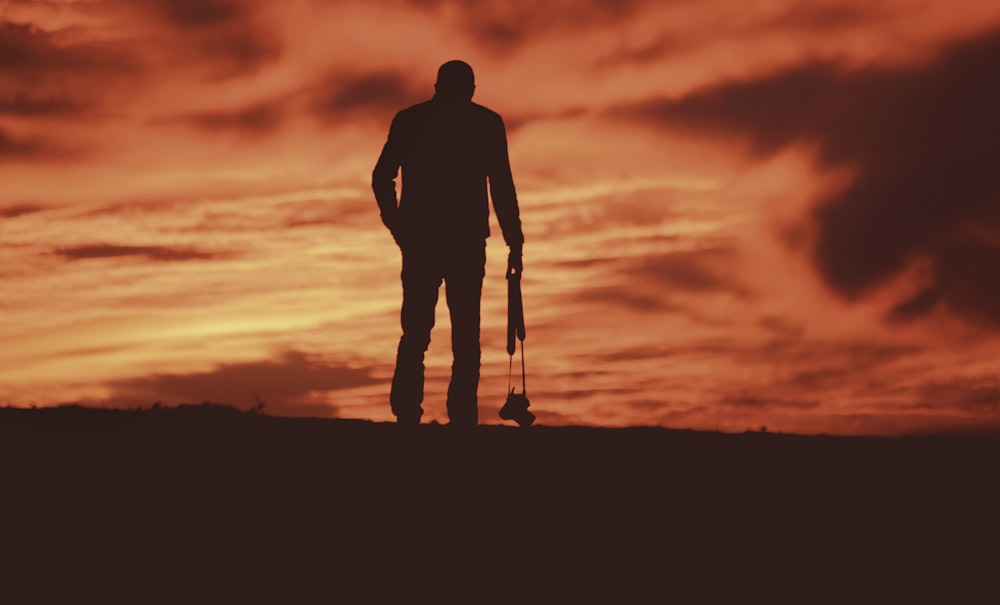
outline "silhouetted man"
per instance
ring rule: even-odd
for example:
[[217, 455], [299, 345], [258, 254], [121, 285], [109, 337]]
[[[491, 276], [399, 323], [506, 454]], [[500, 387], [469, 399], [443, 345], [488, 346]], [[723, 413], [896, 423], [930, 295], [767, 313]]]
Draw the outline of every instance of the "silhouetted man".
[[[485, 244], [490, 232], [487, 184], [509, 253], [508, 270], [521, 271], [523, 236], [508, 154], [505, 128], [500, 115], [471, 101], [475, 87], [472, 67], [461, 61], [449, 61], [439, 67], [434, 98], [399, 112], [392, 122], [387, 140], [373, 172], [372, 187], [384, 221], [402, 252], [402, 331], [390, 395], [391, 408], [400, 424], [418, 424], [421, 418], [424, 384], [424, 355], [429, 345], [440, 284], [444, 282], [452, 329], [453, 366], [447, 398], [448, 416], [453, 425], [476, 425], [478, 420], [477, 393], [480, 369], [480, 303], [485, 266]], [[395, 178], [402, 168], [402, 190], [397, 204]]]

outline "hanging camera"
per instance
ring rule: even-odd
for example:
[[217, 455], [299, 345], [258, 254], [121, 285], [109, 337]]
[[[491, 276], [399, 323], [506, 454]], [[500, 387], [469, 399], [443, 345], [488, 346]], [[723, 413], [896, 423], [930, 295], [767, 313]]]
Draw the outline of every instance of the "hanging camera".
[[524, 427], [530, 426], [535, 421], [535, 415], [526, 409], [531, 405], [524, 393], [517, 393], [512, 389], [499, 413], [502, 419], [515, 421], [519, 426]]
[[[531, 405], [526, 395], [526, 377], [524, 357], [524, 348], [525, 330], [520, 283], [520, 272], [513, 268], [507, 270], [508, 292], [508, 316], [507, 351], [510, 356], [508, 379], [509, 394], [499, 414], [502, 419], [515, 421], [521, 427], [530, 427], [536, 417], [527, 408]], [[522, 386], [522, 392], [518, 393], [510, 385], [512, 373], [513, 356], [515, 352], [517, 339], [521, 344]]]

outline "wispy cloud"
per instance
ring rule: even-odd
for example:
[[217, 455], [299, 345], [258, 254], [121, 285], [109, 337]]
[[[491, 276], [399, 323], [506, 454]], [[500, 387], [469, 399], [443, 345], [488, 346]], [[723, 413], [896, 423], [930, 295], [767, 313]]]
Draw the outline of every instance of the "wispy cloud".
[[206, 252], [193, 249], [156, 246], [128, 246], [105, 244], [96, 244], [61, 248], [55, 248], [54, 253], [67, 259], [76, 261], [80, 260], [125, 257], [141, 257], [153, 261], [178, 261], [209, 260], [227, 257], [227, 254], [215, 252]]
[[42, 211], [46, 209], [46, 206], [34, 204], [15, 204], [0, 207], [0, 217], [7, 218], [15, 218], [20, 216]]
[[0, 127], [0, 161], [15, 161], [56, 160], [65, 159], [73, 154], [68, 150], [44, 138], [36, 136], [21, 136], [9, 134]]
[[443, 0], [406, 0], [406, 4], [421, 10], [439, 14], [443, 13], [442, 7], [457, 8], [458, 26], [475, 42], [492, 51], [510, 51], [527, 42], [556, 33], [574, 32], [579, 33], [582, 29], [612, 26], [636, 14], [643, 6], [651, 4], [651, 0], [620, 0], [613, 2], [598, 0], [571, 1], [561, 0], [542, 3], [525, 0], [483, 2], [475, 0], [464, 0], [454, 3]]
[[188, 403], [206, 401], [246, 407], [253, 405], [257, 398], [265, 402], [267, 412], [282, 415], [309, 415], [336, 416], [336, 407], [313, 396], [317, 393], [324, 395], [329, 392], [375, 384], [381, 382], [372, 377], [368, 369], [328, 363], [319, 358], [290, 349], [276, 359], [244, 363], [222, 364], [209, 371], [183, 374], [161, 374], [115, 381], [109, 385], [113, 394], [109, 400], [117, 403], [148, 404], [158, 400], [167, 403]]
[[309, 99], [308, 108], [316, 118], [327, 124], [342, 124], [347, 120], [366, 116], [377, 118], [386, 123], [396, 111], [430, 97], [433, 88], [426, 83], [421, 87], [404, 74], [391, 71], [347, 71], [335, 69], [308, 87], [304, 93]]
[[118, 43], [107, 43], [96, 41], [77, 41], [65, 34], [45, 30], [35, 24], [0, 21], [0, 74], [7, 76], [18, 76], [22, 81], [37, 80], [50, 74], [103, 76], [130, 73], [137, 68], [136, 54], [127, 52], [126, 47]]
[[67, 97], [59, 97], [51, 96], [41, 97], [31, 96], [21, 91], [7, 97], [0, 97], [0, 114], [3, 114], [25, 118], [36, 117], [69, 117], [82, 115], [90, 111], [90, 106], [86, 104]]
[[123, 14], [135, 16], [145, 28], [156, 33], [152, 41], [156, 43], [177, 45], [171, 56], [179, 66], [204, 74], [211, 79], [224, 80], [236, 77], [252, 75], [280, 58], [284, 51], [284, 41], [267, 19], [266, 3], [243, 0], [152, 0], [138, 4], [127, 0], [105, 0], [109, 5], [113, 5]]
[[286, 117], [286, 109], [280, 101], [266, 101], [228, 110], [218, 110], [197, 112], [184, 115], [164, 121], [183, 123], [208, 133], [232, 133], [252, 137], [257, 137], [273, 133], [280, 128]]

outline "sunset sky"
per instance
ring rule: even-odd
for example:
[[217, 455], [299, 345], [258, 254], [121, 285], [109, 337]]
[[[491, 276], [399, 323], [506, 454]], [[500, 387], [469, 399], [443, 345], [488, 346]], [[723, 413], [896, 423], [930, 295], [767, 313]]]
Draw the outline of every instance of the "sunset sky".
[[[504, 116], [526, 240], [523, 283], [529, 399], [540, 423], [819, 433], [872, 434], [999, 429], [1000, 421], [1000, 3], [977, 0], [749, 0], [369, 0], [0, 0], [0, 405], [40, 406], [71, 402], [120, 407], [212, 401], [249, 409], [259, 397], [269, 414], [391, 420], [387, 396], [399, 332], [400, 252], [381, 223], [370, 185], [371, 172], [395, 111], [431, 97], [438, 65], [462, 58], [477, 71], [476, 100]], [[481, 421], [495, 423], [507, 389], [505, 247], [493, 216], [483, 303]], [[447, 310], [441, 302], [428, 360], [424, 421], [447, 421], [444, 402], [451, 359]]]

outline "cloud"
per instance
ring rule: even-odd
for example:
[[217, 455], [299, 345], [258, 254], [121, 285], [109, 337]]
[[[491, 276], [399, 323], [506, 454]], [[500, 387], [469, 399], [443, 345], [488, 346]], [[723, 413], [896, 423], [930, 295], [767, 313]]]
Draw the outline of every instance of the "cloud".
[[279, 101], [266, 101], [230, 110], [220, 110], [199, 112], [188, 114], [165, 121], [183, 123], [202, 131], [211, 133], [228, 132], [251, 137], [256, 137], [270, 134], [279, 129], [286, 117], [286, 111], [284, 105]]
[[0, 21], [0, 75], [15, 75], [32, 80], [53, 72], [78, 75], [99, 75], [131, 73], [137, 66], [135, 53], [129, 53], [121, 43], [71, 40], [64, 34], [48, 31], [29, 23], [17, 23]]
[[707, 133], [746, 141], [750, 153], [761, 158], [796, 143], [817, 149], [816, 162], [827, 168], [853, 170], [853, 182], [819, 200], [810, 219], [817, 233], [812, 252], [815, 264], [829, 285], [847, 299], [857, 299], [889, 281], [918, 260], [929, 260], [934, 274], [915, 299], [901, 301], [892, 314], [896, 319], [918, 316], [933, 309], [937, 300], [968, 319], [1000, 326], [1000, 272], [988, 270], [1000, 261], [1000, 181], [995, 164], [1000, 151], [1000, 81], [994, 75], [1000, 61], [1000, 30], [954, 44], [928, 63], [906, 67], [870, 67], [847, 71], [830, 64], [810, 64], [750, 80], [715, 85], [680, 98], [653, 99], [613, 109], [611, 113], [679, 132]]
[[14, 204], [0, 207], [0, 218], [15, 218], [24, 215], [42, 211], [47, 209], [47, 207], [33, 204]]
[[689, 292], [728, 292], [743, 296], [747, 294], [746, 288], [733, 278], [727, 275], [727, 268], [738, 256], [734, 250], [723, 248], [709, 248], [697, 250], [673, 252], [643, 257], [624, 270], [633, 283], [641, 283], [648, 279], [659, 282], [671, 290], [681, 290]]
[[335, 123], [354, 118], [367, 116], [379, 119], [390, 119], [394, 113], [405, 107], [430, 98], [434, 92], [430, 86], [417, 86], [402, 73], [391, 71], [358, 72], [332, 71], [326, 77], [312, 85], [305, 93], [309, 98], [308, 105], [312, 114], [325, 123]]
[[174, 261], [207, 260], [217, 259], [226, 256], [220, 253], [199, 251], [190, 249], [174, 248], [155, 246], [123, 246], [104, 244], [98, 244], [55, 249], [54, 253], [74, 261], [79, 260], [133, 256], [140, 256], [152, 261]]
[[440, 13], [443, 5], [456, 12], [460, 30], [465, 32], [484, 48], [498, 52], [510, 50], [532, 40], [544, 37], [555, 32], [578, 32], [582, 29], [594, 27], [607, 27], [623, 21], [637, 13], [650, 0], [551, 0], [547, 2], [536, 2], [532, 0], [463, 0], [456, 2], [441, 0], [406, 0], [407, 4], [425, 11]]
[[578, 271], [578, 282], [585, 285], [565, 297], [568, 304], [590, 304], [607, 305], [639, 313], [674, 313], [683, 315], [695, 323], [716, 325], [730, 321], [712, 317], [699, 308], [699, 297], [716, 295], [731, 296], [742, 299], [751, 295], [750, 290], [733, 275], [738, 271], [732, 262], [739, 257], [735, 250], [720, 247], [697, 250], [684, 250], [665, 253], [651, 253], [645, 256], [620, 258], [599, 258], [556, 262], [555, 266], [565, 271]]
[[504, 114], [504, 123], [506, 130], [509, 134], [513, 133], [527, 125], [545, 121], [550, 121], [564, 120], [585, 117], [587, 114], [587, 110], [581, 107], [569, 107], [571, 108], [562, 109], [555, 111], [536, 111]]
[[284, 50], [284, 44], [277, 33], [267, 22], [262, 12], [263, 3], [240, 0], [154, 0], [145, 4], [147, 20], [154, 23], [161, 21], [168, 26], [171, 36], [177, 38], [179, 43], [188, 47], [191, 52], [182, 54], [192, 64], [209, 64], [212, 78], [221, 79], [252, 74], [281, 57]]
[[38, 144], [33, 141], [19, 138], [12, 136], [0, 129], [0, 158], [7, 157], [23, 157], [36, 154], [38, 150]]
[[623, 288], [634, 294], [651, 290], [663, 292], [680, 291], [688, 293], [703, 293], [726, 292], [742, 296], [748, 295], [748, 289], [731, 275], [738, 255], [734, 249], [718, 247], [649, 254], [640, 257], [587, 259], [576, 261], [567, 261], [557, 264], [566, 267], [594, 268], [606, 273]]
[[728, 20], [714, 20], [712, 31], [706, 32], [704, 27], [693, 27], [683, 22], [668, 21], [662, 24], [658, 35], [654, 40], [637, 42], [631, 39], [626, 39], [608, 53], [596, 59], [594, 67], [604, 69], [615, 69], [627, 64], [644, 65], [715, 43], [721, 40], [750, 39], [763, 35], [796, 36], [818, 34], [826, 36], [835, 35], [851, 28], [869, 23], [885, 11], [886, 7], [879, 6], [837, 3], [811, 3], [791, 2], [783, 7], [773, 5], [761, 11], [750, 11]]
[[639, 292], [628, 288], [609, 286], [601, 286], [582, 290], [571, 297], [573, 302], [606, 303], [638, 312], [657, 313], [675, 312], [685, 314], [694, 319], [702, 319], [687, 307], [673, 303], [667, 300], [660, 294]]
[[74, 100], [68, 97], [42, 96], [34, 96], [20, 92], [4, 97], [0, 97], [0, 114], [14, 115], [20, 117], [44, 117], [77, 116], [87, 112], [91, 109], [88, 104]]
[[918, 397], [919, 403], [913, 407], [919, 409], [939, 409], [958, 410], [978, 414], [995, 414], [1000, 412], [1000, 380], [996, 376], [977, 378], [958, 378], [948, 381], [926, 383], [919, 388]]
[[73, 154], [69, 151], [38, 137], [22, 137], [9, 134], [0, 127], [0, 161], [7, 160], [13, 161], [20, 160], [51, 159], [61, 159]]
[[796, 410], [805, 410], [814, 409], [820, 406], [821, 402], [818, 400], [804, 400], [774, 397], [763, 397], [745, 394], [725, 396], [719, 403], [720, 405], [741, 408], [754, 408], [777, 409], [785, 408]]
[[789, 339], [793, 341], [802, 337], [806, 329], [806, 325], [799, 321], [793, 321], [783, 317], [771, 315], [767, 315], [760, 318], [756, 323], [761, 327], [783, 338]]
[[882, 7], [875, 3], [856, 3], [852, 4], [834, 3], [791, 3], [787, 9], [776, 16], [766, 21], [765, 25], [770, 28], [797, 29], [813, 32], [830, 34], [849, 27], [869, 22], [882, 12]]
[[179, 28], [196, 28], [218, 26], [240, 21], [246, 18], [249, 11], [248, 3], [231, 0], [159, 0], [155, 3], [171, 22]]
[[[90, 13], [115, 26], [122, 39], [113, 43], [118, 50], [123, 50], [148, 74], [162, 74], [178, 69], [200, 73], [211, 79], [222, 80], [254, 74], [283, 55], [284, 43], [267, 14], [268, 3], [240, 0], [97, 0], [88, 7]], [[82, 27], [83, 35], [104, 37], [105, 33]], [[66, 53], [71, 57], [79, 53], [75, 51]]]
[[274, 133], [293, 115], [305, 113], [327, 126], [343, 126], [347, 121], [373, 120], [387, 127], [394, 113], [408, 106], [430, 98], [434, 90], [428, 86], [418, 86], [402, 73], [383, 70], [367, 72], [337, 68], [321, 77], [298, 88], [272, 98], [233, 108], [203, 111], [157, 120], [158, 123], [183, 123], [206, 133], [233, 133], [250, 137], [259, 137]]
[[245, 407], [254, 404], [256, 397], [266, 403], [265, 412], [278, 415], [335, 415], [335, 407], [316, 401], [314, 394], [376, 384], [380, 381], [372, 377], [369, 370], [327, 363], [320, 359], [298, 351], [291, 350], [284, 353], [278, 359], [244, 363], [222, 364], [209, 371], [185, 374], [155, 374], [151, 376], [121, 380], [110, 383], [113, 393], [109, 403], [136, 405], [145, 402], [162, 401], [166, 403], [207, 401]]
[[[121, 102], [122, 96], [143, 89], [138, 84], [142, 77], [146, 58], [145, 48], [130, 45], [128, 41], [92, 36], [85, 29], [72, 27], [57, 31], [50, 31], [31, 23], [13, 23], [0, 20], [0, 114], [20, 119], [103, 117], [116, 104]], [[42, 145], [56, 153], [33, 153], [25, 155], [80, 155], [79, 151], [60, 151], [61, 145]], [[91, 139], [87, 144], [71, 144], [67, 146], [82, 148], [94, 146]], [[67, 133], [59, 133], [60, 140], [66, 139]]]

